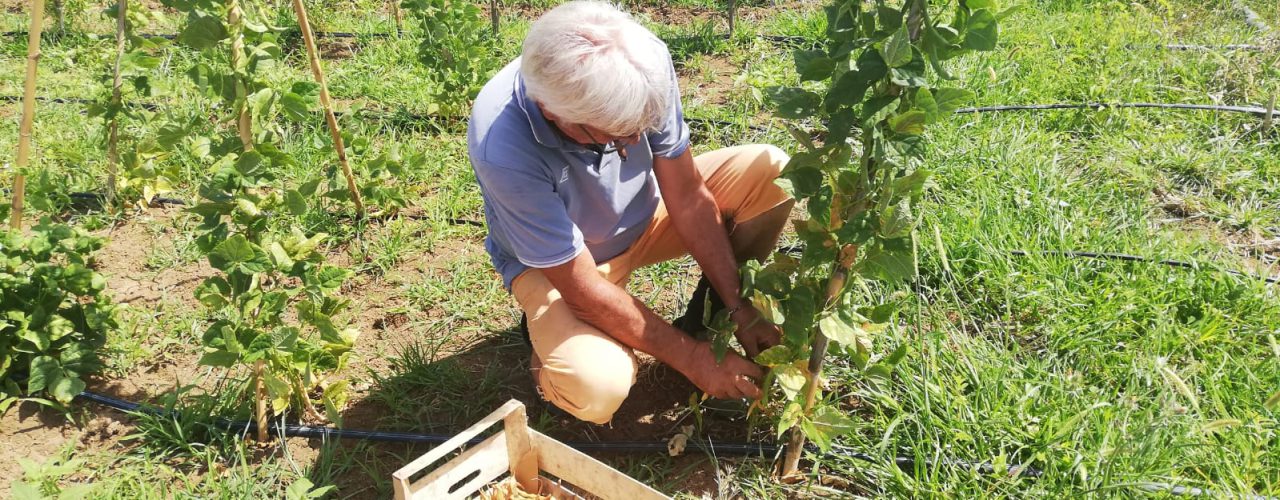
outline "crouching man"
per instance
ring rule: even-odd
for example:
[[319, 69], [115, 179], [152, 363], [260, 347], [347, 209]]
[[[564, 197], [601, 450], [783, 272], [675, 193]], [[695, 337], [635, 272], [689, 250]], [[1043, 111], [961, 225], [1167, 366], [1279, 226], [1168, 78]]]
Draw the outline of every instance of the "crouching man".
[[521, 55], [488, 81], [475, 102], [468, 129], [469, 156], [483, 195], [489, 233], [485, 244], [497, 271], [525, 314], [532, 350], [531, 370], [544, 398], [583, 421], [608, 423], [635, 383], [638, 350], [682, 373], [699, 388], [715, 398], [759, 398], [762, 369], [734, 351], [717, 364], [709, 343], [696, 340], [657, 315], [624, 289], [632, 270], [690, 254], [711, 286], [738, 327], [736, 336], [749, 357], [780, 342], [781, 332], [740, 297], [739, 264], [748, 259], [762, 259], [772, 252], [794, 202], [773, 182], [789, 158], [778, 147], [748, 144], [692, 156], [673, 63], [665, 44], [623, 12], [604, 2], [567, 2], [545, 14], [530, 27]]

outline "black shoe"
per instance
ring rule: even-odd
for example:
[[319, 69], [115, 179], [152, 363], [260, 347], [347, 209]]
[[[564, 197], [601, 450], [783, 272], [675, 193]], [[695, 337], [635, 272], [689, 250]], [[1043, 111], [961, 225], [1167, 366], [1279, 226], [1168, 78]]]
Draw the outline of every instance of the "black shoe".
[[710, 285], [709, 281], [704, 275], [699, 281], [688, 303], [686, 313], [672, 322], [673, 326], [695, 337], [706, 331], [706, 320], [723, 310], [725, 306], [718, 294]]

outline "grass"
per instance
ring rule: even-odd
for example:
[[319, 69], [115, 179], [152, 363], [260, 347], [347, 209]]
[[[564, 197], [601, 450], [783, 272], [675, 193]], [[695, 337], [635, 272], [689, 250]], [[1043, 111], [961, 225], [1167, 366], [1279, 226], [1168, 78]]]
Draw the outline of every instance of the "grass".
[[[1265, 245], [1280, 236], [1280, 144], [1249, 115], [1108, 109], [961, 115], [930, 129], [932, 181], [917, 236], [921, 274], [915, 282], [880, 293], [905, 293], [910, 306], [873, 349], [882, 356], [906, 342], [910, 354], [889, 379], [866, 378], [838, 357], [832, 363], [830, 395], [858, 417], [859, 429], [840, 444], [878, 458], [818, 457], [810, 471], [824, 479], [789, 486], [772, 480], [765, 460], [605, 456], [612, 465], [669, 493], [681, 495], [699, 473], [715, 478], [712, 496], [781, 497], [831, 493], [895, 497], [1133, 497], [1143, 484], [1160, 483], [1209, 489], [1217, 496], [1280, 495], [1280, 434], [1276, 409], [1263, 406], [1280, 388], [1280, 305], [1276, 287], [1220, 272], [1227, 269], [1277, 275], [1277, 253]], [[356, 115], [342, 118], [343, 127], [368, 141], [351, 152], [357, 163], [395, 147], [427, 158], [403, 177], [414, 217], [357, 226], [339, 213], [316, 212], [278, 222], [335, 235], [331, 256], [361, 273], [347, 295], [359, 309], [382, 305], [405, 320], [415, 339], [398, 345], [366, 330], [353, 379], [359, 390], [348, 413], [366, 426], [417, 432], [446, 432], [464, 427], [513, 394], [528, 394], [523, 349], [509, 332], [519, 317], [481, 250], [484, 230], [450, 221], [484, 219], [460, 128]], [[1160, 44], [1264, 43], [1226, 2], [1029, 0], [1002, 23], [1001, 50], [955, 62], [956, 85], [976, 91], [976, 105], [1087, 101], [1261, 104], [1280, 92], [1276, 52], [1162, 50]], [[263, 451], [209, 434], [186, 438], [203, 422], [136, 418], [130, 423], [143, 438], [128, 446], [84, 454], [68, 448], [26, 479], [52, 491], [93, 483], [92, 497], [278, 497], [301, 478], [336, 487], [334, 498], [389, 496], [388, 472], [425, 450], [364, 443], [319, 443], [313, 457], [295, 457], [287, 445]], [[825, 20], [813, 3], [754, 19], [744, 16], [734, 39], [721, 38], [722, 20], [699, 19], [666, 27], [641, 17], [673, 44], [688, 116], [726, 123], [695, 127], [695, 152], [747, 141], [796, 147], [771, 119], [761, 89], [795, 81], [788, 50], [756, 34], [820, 37]], [[346, 55], [325, 60], [332, 92], [341, 105], [425, 114], [436, 97], [436, 71], [417, 63], [418, 27], [407, 20], [404, 38], [360, 39]], [[106, 176], [100, 122], [83, 119], [78, 105], [41, 103], [37, 115], [36, 166], [49, 172], [49, 192], [96, 191]], [[191, 297], [167, 297], [152, 310], [136, 310], [108, 345], [109, 377], [125, 379], [158, 358], [186, 359], [194, 353], [201, 320]], [[95, 97], [111, 51], [111, 40], [71, 36], [45, 43], [39, 94], [52, 97]], [[630, 290], [668, 318], [681, 313], [697, 267], [686, 258], [636, 272]], [[212, 109], [182, 75], [196, 58], [183, 48], [169, 48], [154, 80], [163, 117], [209, 117]], [[287, 147], [300, 163], [282, 176], [290, 186], [329, 175], [335, 164], [326, 131], [317, 123], [286, 126]], [[310, 12], [319, 28], [338, 31], [389, 32], [393, 26], [382, 2], [365, 0]], [[191, 222], [179, 216], [149, 232], [176, 243], [151, 247], [144, 263], [153, 272], [194, 266]], [[20, 95], [26, 40], [8, 37], [0, 46], [0, 95]], [[1197, 263], [1199, 269], [1055, 257], [1040, 251], [1118, 252]], [[498, 59], [513, 58], [528, 24], [516, 7], [544, 8], [551, 2], [507, 2]], [[206, 165], [186, 151], [160, 161], [178, 166], [177, 198], [194, 199]], [[0, 151], [15, 148], [18, 104], [0, 104]], [[310, 79], [297, 50], [270, 77], [282, 85]], [[1261, 16], [1280, 26], [1274, 2], [1248, 1]], [[100, 227], [143, 222], [94, 216], [76, 220]], [[78, 27], [108, 33], [109, 21], [83, 15]], [[719, 2], [687, 0], [672, 8], [718, 9]], [[148, 30], [172, 32], [180, 21], [171, 14]], [[22, 30], [22, 15], [5, 12], [0, 25]], [[997, 475], [947, 462], [992, 463]], [[82, 472], [60, 473], [57, 466], [74, 458]], [[902, 470], [892, 456], [915, 458], [915, 469]], [[1007, 473], [1029, 467], [1044, 472], [1039, 478]], [[554, 418], [532, 414], [541, 429], [554, 424]]]

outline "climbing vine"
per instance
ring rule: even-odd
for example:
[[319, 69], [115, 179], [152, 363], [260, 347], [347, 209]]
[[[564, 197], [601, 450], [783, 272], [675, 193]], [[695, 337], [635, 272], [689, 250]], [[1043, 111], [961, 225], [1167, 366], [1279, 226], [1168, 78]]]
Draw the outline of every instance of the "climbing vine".
[[[905, 346], [872, 364], [872, 341], [896, 315], [898, 303], [872, 292], [869, 282], [899, 282], [914, 273], [913, 236], [919, 201], [931, 172], [923, 166], [927, 147], [925, 127], [944, 118], [973, 97], [972, 92], [940, 83], [953, 79], [943, 63], [969, 52], [995, 49], [998, 34], [994, 0], [962, 0], [945, 11], [924, 0], [907, 0], [898, 5], [883, 1], [841, 0], [827, 6], [827, 36], [824, 49], [795, 51], [794, 57], [801, 85], [769, 89], [778, 116], [785, 119], [800, 145], [777, 182], [805, 206], [806, 216], [793, 224], [805, 248], [797, 255], [778, 253], [766, 264], [750, 263], [743, 268], [744, 296], [784, 331], [784, 343], [760, 353], [755, 360], [769, 368], [766, 385], [777, 404], [760, 406], [776, 421], [777, 434], [792, 433], [782, 473], [794, 473], [806, 437], [827, 450], [835, 437], [853, 430], [856, 424], [823, 395], [822, 360], [829, 351], [846, 355], [868, 376], [887, 376], [906, 353]], [[722, 349], [727, 347], [728, 328], [717, 336]]]

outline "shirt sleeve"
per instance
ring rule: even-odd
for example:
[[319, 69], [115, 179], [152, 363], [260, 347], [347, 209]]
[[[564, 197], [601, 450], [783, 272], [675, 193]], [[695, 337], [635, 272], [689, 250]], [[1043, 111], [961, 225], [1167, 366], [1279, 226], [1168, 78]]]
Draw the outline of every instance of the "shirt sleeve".
[[668, 51], [667, 55], [669, 72], [672, 84], [670, 104], [666, 118], [658, 130], [648, 133], [647, 137], [654, 157], [674, 158], [680, 156], [690, 147], [690, 132], [684, 118], [678, 79]]
[[477, 164], [475, 169], [486, 203], [495, 216], [489, 229], [503, 246], [525, 265], [534, 268], [549, 268], [568, 262], [586, 248], [581, 231], [571, 220], [562, 201], [554, 190], [554, 186], [549, 179], [517, 169], [503, 167], [490, 164]]

